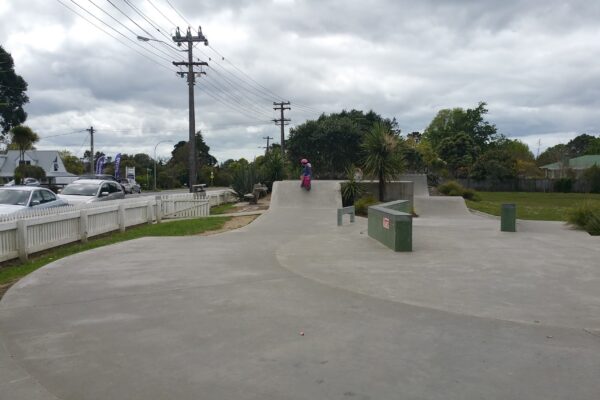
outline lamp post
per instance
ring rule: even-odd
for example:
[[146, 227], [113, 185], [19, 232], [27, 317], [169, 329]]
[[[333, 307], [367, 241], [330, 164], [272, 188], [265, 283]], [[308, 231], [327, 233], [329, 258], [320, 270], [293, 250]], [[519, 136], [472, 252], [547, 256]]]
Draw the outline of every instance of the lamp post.
[[156, 177], [157, 177], [156, 170], [157, 166], [156, 157], [156, 150], [158, 145], [162, 143], [172, 143], [172, 141], [170, 140], [163, 140], [165, 141], [160, 141], [155, 145], [154, 150], [154, 182], [153, 187], [155, 192], [157, 188]]

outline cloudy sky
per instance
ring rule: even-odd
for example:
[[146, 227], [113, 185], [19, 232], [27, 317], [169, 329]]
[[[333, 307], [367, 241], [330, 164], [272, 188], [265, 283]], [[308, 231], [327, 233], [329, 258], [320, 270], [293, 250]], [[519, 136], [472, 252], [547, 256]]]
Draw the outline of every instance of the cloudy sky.
[[[250, 159], [263, 152], [264, 136], [279, 138], [279, 128], [274, 125], [273, 101], [290, 100], [292, 109], [287, 114], [294, 126], [323, 112], [337, 112], [343, 109], [372, 109], [386, 117], [396, 117], [403, 132], [422, 131], [441, 108], [475, 107], [480, 100], [488, 102], [489, 118], [505, 136], [522, 139], [536, 154], [539, 141], [542, 149], [583, 133], [600, 134], [600, 1], [473, 0], [369, 1], [343, 0], [27, 0], [0, 0], [0, 44], [14, 56], [17, 71], [29, 84], [28, 124], [40, 134], [39, 149], [69, 149], [80, 157], [90, 143], [84, 129], [95, 126], [95, 148], [108, 154], [145, 152], [152, 156], [156, 145], [159, 156], [168, 156], [173, 144], [158, 142], [188, 140], [188, 94], [186, 81], [176, 75], [177, 68], [169, 63], [174, 60], [183, 61], [185, 56], [169, 39], [177, 27], [201, 26], [210, 46], [196, 45], [194, 56], [210, 64], [196, 86], [196, 124], [217, 159], [246, 157]], [[137, 35], [155, 38], [153, 42], [138, 42]]]

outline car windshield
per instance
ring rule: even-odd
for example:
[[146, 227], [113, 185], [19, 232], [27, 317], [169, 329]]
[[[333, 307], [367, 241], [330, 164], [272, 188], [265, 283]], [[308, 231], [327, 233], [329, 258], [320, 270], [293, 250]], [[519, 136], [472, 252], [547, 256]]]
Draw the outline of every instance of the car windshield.
[[70, 184], [63, 190], [62, 194], [67, 195], [93, 196], [95, 196], [98, 190], [99, 185], [92, 183], [79, 183], [75, 184]]
[[30, 191], [20, 190], [0, 190], [0, 204], [11, 205], [19, 205], [26, 206], [30, 195]]

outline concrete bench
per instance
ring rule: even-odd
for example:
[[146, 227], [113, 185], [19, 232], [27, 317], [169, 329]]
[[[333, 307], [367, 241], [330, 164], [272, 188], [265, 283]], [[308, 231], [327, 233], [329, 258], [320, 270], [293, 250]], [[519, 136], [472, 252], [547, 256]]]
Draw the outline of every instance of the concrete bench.
[[345, 207], [337, 209], [337, 225], [340, 226], [343, 224], [343, 215], [347, 214], [350, 215], [350, 222], [353, 223], [355, 222], [355, 207], [353, 206], [348, 206], [350, 207]]

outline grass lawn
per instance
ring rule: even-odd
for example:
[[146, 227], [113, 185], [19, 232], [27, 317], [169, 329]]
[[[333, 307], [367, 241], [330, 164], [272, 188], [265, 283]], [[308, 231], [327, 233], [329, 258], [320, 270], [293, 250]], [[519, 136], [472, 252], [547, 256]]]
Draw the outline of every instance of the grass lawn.
[[182, 236], [198, 234], [207, 231], [220, 229], [231, 218], [225, 217], [217, 217], [213, 218], [205, 218], [166, 222], [160, 224], [148, 225], [143, 225], [131, 228], [123, 232], [114, 232], [96, 239], [92, 238], [86, 243], [75, 242], [64, 246], [46, 251], [37, 256], [33, 255], [27, 263], [20, 263], [18, 260], [9, 262], [4, 266], [0, 268], [0, 285], [5, 285], [11, 283], [45, 265], [54, 261], [73, 254], [115, 243], [138, 238], [150, 236]]
[[599, 207], [600, 207], [600, 194], [566, 193], [493, 192], [478, 192], [482, 200], [478, 202], [466, 200], [467, 206], [472, 209], [498, 216], [500, 215], [500, 208], [502, 203], [515, 203], [517, 208], [517, 218], [521, 219], [532, 220], [566, 221], [569, 210], [583, 202], [590, 202]]
[[234, 211], [235, 205], [234, 203], [227, 203], [211, 207], [210, 212], [211, 215], [226, 214], [224, 213], [232, 212]]

